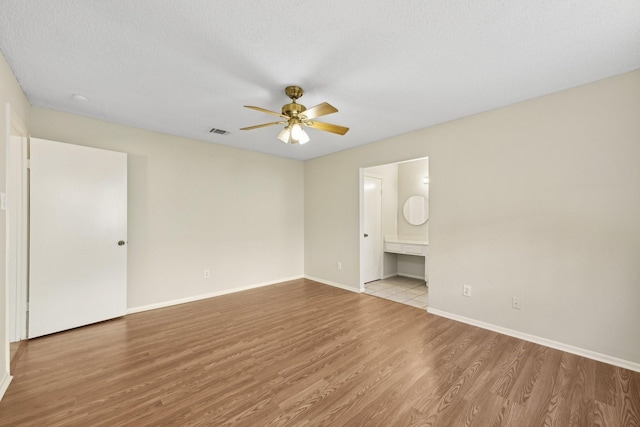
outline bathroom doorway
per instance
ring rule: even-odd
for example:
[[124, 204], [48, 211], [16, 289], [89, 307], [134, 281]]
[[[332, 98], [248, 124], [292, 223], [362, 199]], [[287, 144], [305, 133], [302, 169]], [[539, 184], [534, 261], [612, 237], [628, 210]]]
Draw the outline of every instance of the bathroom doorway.
[[[360, 253], [361, 271], [361, 291], [368, 294], [425, 309], [428, 303], [429, 195], [429, 176], [428, 157], [361, 169], [361, 201], [360, 205], [361, 239]], [[376, 224], [378, 220], [381, 239], [371, 239], [372, 224]], [[372, 202], [372, 194], [379, 191], [380, 198], [379, 206]], [[381, 189], [375, 188], [378, 182]]]

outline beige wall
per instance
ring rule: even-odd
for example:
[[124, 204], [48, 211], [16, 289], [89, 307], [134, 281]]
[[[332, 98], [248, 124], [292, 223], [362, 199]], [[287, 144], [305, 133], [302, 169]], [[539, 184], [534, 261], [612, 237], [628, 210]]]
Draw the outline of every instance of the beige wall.
[[[412, 196], [419, 195], [425, 197], [428, 201], [429, 195], [429, 185], [423, 183], [422, 179], [428, 176], [428, 159], [421, 159], [413, 161], [398, 163], [398, 200], [397, 204], [398, 230], [398, 237], [402, 239], [428, 241], [429, 237], [428, 231], [429, 222], [419, 225], [410, 225], [404, 217], [404, 203]], [[398, 274], [410, 277], [419, 278], [425, 278], [425, 257], [398, 254], [397, 257], [397, 266]]]
[[[6, 104], [9, 103], [13, 112], [23, 124], [28, 125], [29, 121], [30, 104], [22, 91], [4, 57], [0, 53], [0, 172], [0, 191], [6, 193], [6, 158], [7, 144], [6, 137], [7, 133]], [[0, 293], [1, 297], [0, 302], [0, 396], [1, 398], [3, 383], [8, 380], [9, 347], [7, 334], [7, 314], [8, 310], [7, 299], [6, 267], [5, 262], [0, 262]], [[6, 211], [0, 211], [0, 260], [6, 260]]]
[[[638, 337], [640, 289], [640, 216], [640, 71], [638, 71], [309, 161], [305, 165], [305, 274], [355, 289], [359, 288], [359, 168], [428, 156], [430, 173], [430, 308], [640, 364], [640, 341]], [[522, 310], [511, 309], [513, 295], [522, 298]], [[462, 297], [462, 284], [472, 285], [473, 297]], [[343, 271], [335, 270], [335, 261], [343, 261]]]
[[428, 221], [421, 225], [413, 225], [409, 224], [403, 214], [404, 204], [410, 197], [419, 195], [429, 199], [428, 185], [422, 182], [423, 177], [428, 177], [428, 159], [420, 159], [409, 162], [405, 162], [398, 164], [398, 197], [397, 206], [398, 228], [398, 237], [403, 239], [428, 241]]
[[[30, 129], [32, 136], [128, 153], [129, 194], [128, 207], [128, 307], [133, 308], [230, 290], [303, 275], [303, 162], [147, 131], [41, 108], [33, 107]], [[203, 269], [211, 269], [211, 279], [203, 279]]]

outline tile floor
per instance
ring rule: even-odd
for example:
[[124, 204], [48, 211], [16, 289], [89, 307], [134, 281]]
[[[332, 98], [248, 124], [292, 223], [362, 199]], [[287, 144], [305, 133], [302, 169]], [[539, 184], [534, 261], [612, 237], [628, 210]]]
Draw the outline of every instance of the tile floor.
[[365, 285], [365, 293], [416, 307], [426, 309], [428, 302], [428, 287], [424, 280], [398, 276], [367, 283]]

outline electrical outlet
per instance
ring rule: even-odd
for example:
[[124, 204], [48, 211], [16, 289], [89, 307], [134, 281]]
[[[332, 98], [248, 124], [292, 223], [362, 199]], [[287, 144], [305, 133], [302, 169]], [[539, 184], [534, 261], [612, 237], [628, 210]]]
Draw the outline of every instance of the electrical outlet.
[[337, 262], [337, 269], [338, 271], [342, 271], [342, 264], [341, 262]]
[[209, 269], [205, 269], [203, 275], [204, 278], [206, 279], [210, 278], [210, 271]]
[[467, 285], [463, 285], [463, 296], [470, 297], [471, 297], [471, 286]]
[[517, 297], [513, 297], [512, 300], [512, 308], [515, 309], [520, 310], [521, 308], [521, 299]]

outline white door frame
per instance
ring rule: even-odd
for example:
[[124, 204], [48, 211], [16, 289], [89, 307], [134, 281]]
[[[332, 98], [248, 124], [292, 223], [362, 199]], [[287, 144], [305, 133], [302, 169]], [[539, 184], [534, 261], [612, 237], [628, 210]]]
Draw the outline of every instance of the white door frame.
[[9, 342], [19, 341], [27, 338], [28, 265], [28, 173], [27, 169], [28, 147], [28, 131], [17, 115], [12, 111], [9, 103], [6, 103], [6, 167], [7, 209], [6, 234], [7, 238], [6, 257], [6, 280], [8, 324], [8, 336]]

